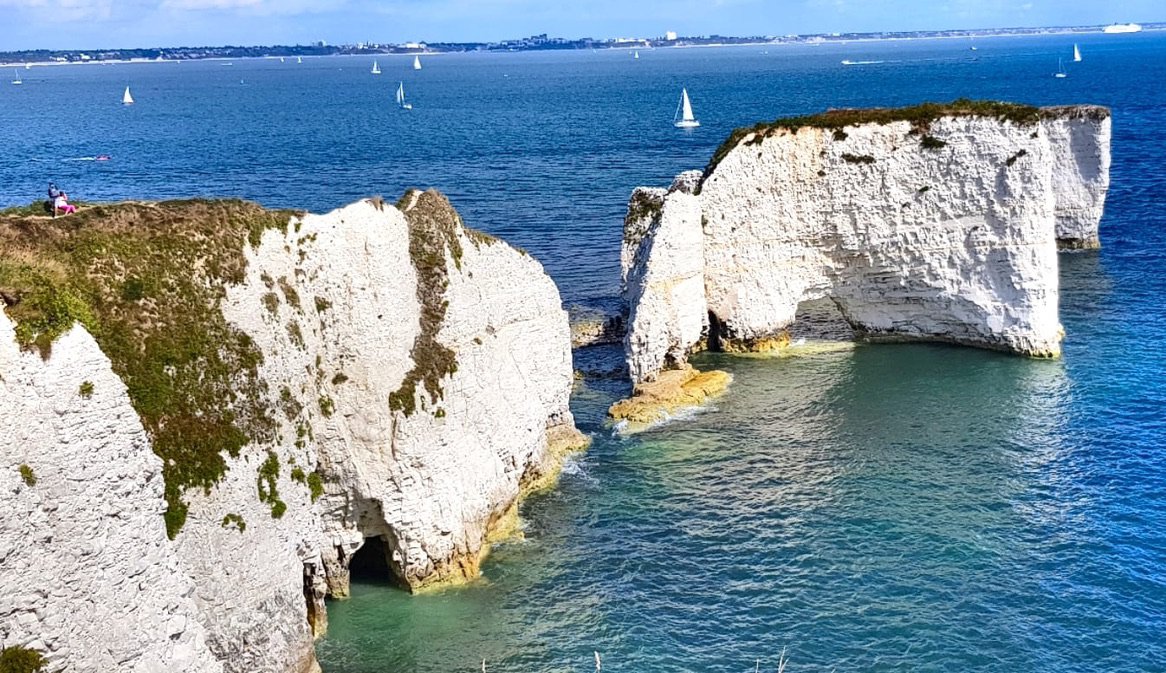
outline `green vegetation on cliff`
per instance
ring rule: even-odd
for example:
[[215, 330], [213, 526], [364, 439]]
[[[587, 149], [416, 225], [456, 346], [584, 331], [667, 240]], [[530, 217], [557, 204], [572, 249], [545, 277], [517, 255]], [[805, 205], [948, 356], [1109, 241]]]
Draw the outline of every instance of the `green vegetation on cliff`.
[[418, 383], [423, 386], [432, 405], [443, 398], [441, 379], [457, 371], [455, 352], [436, 341], [449, 304], [444, 295], [449, 283], [447, 252], [460, 271], [463, 251], [457, 232], [462, 225], [460, 218], [447, 199], [434, 190], [425, 192], [407, 192], [398, 203], [409, 224], [409, 252], [417, 277], [416, 294], [421, 313], [420, 332], [416, 337], [410, 355], [414, 364], [398, 389], [389, 396], [390, 409], [410, 415], [416, 411]]
[[163, 461], [167, 507], [165, 517], [168, 534], [173, 538], [184, 524], [188, 510], [182, 494], [189, 488], [210, 489], [226, 472], [225, 455], [235, 456], [246, 443], [275, 440], [275, 422], [265, 400], [266, 384], [257, 374], [262, 355], [249, 336], [226, 322], [220, 307], [228, 286], [242, 282], [247, 262], [243, 252], [248, 243], [255, 245], [265, 229], [285, 227], [292, 213], [269, 211], [248, 202], [191, 200], [162, 203], [133, 203], [85, 208], [75, 215], [54, 219], [19, 212], [0, 215], [0, 293], [21, 344], [49, 358], [54, 340], [78, 321], [92, 334], [129, 390], [129, 396]]
[[[925, 103], [914, 106], [898, 108], [844, 109], [831, 110], [817, 114], [784, 118], [736, 129], [730, 135], [718, 148], [705, 169], [702, 181], [710, 176], [721, 161], [746, 138], [752, 135], [749, 145], [759, 143], [766, 137], [783, 131], [795, 134], [803, 127], [829, 130], [836, 141], [842, 142], [848, 137], [842, 130], [847, 127], [873, 123], [882, 125], [903, 121], [911, 122], [914, 132], [925, 134], [930, 124], [941, 117], [962, 117], [975, 116], [992, 118], [1020, 125], [1034, 124], [1042, 118], [1042, 108], [1025, 105], [994, 101], [961, 99], [948, 103]], [[928, 149], [935, 148], [930, 142]], [[1049, 114], [1064, 114], [1051, 111]]]
[[0, 648], [0, 673], [38, 673], [43, 670], [48, 661], [39, 653], [33, 650], [18, 646]]
[[308, 486], [311, 500], [314, 504], [324, 493], [323, 479], [318, 472], [305, 473], [301, 467], [296, 467], [291, 470], [290, 475], [293, 481]]
[[22, 464], [17, 467], [23, 481], [28, 487], [32, 487], [37, 484], [38, 480], [33, 469], [28, 464]]
[[260, 501], [271, 506], [271, 514], [273, 518], [281, 518], [286, 511], [287, 507], [280, 497], [277, 483], [280, 467], [279, 458], [274, 452], [269, 450], [265, 461], [259, 468], [257, 478], [257, 485]]
[[663, 196], [651, 190], [638, 189], [633, 192], [624, 221], [625, 233], [629, 225], [653, 218], [663, 209]]

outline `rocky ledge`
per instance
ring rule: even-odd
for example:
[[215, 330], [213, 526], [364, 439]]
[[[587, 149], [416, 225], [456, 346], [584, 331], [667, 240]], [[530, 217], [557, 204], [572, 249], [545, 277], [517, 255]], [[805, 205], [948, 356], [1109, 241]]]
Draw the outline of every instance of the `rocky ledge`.
[[517, 530], [517, 504], [525, 494], [553, 483], [564, 455], [587, 445], [567, 409], [572, 382], [570, 330], [557, 290], [538, 262], [495, 238], [466, 228], [446, 199], [436, 192], [409, 192], [395, 206], [372, 198], [324, 215], [268, 210], [237, 200], [100, 205], [57, 220], [17, 212], [0, 214], [0, 463], [0, 565], [0, 645], [46, 656], [49, 671], [289, 672], [317, 670], [312, 639], [326, 628], [325, 596], [345, 597], [352, 558], [375, 548], [384, 571], [412, 591], [473, 579], [490, 544]]
[[1057, 249], [1095, 247], [1109, 179], [1110, 113], [1097, 106], [1040, 107], [962, 100], [900, 109], [843, 110], [767, 123], [735, 131], [704, 170], [682, 173], [669, 188], [637, 188], [631, 197], [625, 222], [622, 259], [624, 296], [629, 308], [626, 356], [633, 385], [659, 380], [668, 370], [684, 370], [689, 354], [706, 349], [734, 352], [781, 350], [800, 303], [825, 299], [833, 303], [859, 339], [871, 341], [939, 341], [1001, 350], [1036, 357], [1057, 357], [1062, 336], [1058, 315]]
[[696, 408], [724, 392], [731, 381], [730, 374], [717, 370], [702, 372], [686, 365], [680, 368], [663, 371], [653, 380], [637, 383], [630, 398], [616, 403], [609, 409], [609, 416], [620, 425], [620, 431], [635, 432], [669, 419], [682, 410]]

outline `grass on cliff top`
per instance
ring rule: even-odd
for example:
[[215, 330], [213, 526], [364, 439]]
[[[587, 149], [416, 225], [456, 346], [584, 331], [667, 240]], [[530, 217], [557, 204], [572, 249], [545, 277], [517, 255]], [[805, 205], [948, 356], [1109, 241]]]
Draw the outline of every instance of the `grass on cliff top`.
[[244, 246], [257, 244], [264, 229], [285, 227], [292, 212], [267, 211], [255, 204], [236, 200], [193, 200], [93, 206], [59, 219], [30, 215], [20, 210], [0, 212], [0, 293], [21, 345], [50, 357], [53, 341], [78, 321], [90, 331], [122, 380], [164, 466], [167, 533], [173, 538], [185, 522], [187, 507], [182, 495], [189, 488], [210, 489], [226, 472], [225, 454], [235, 456], [247, 442], [274, 440], [275, 422], [265, 400], [266, 385], [257, 374], [262, 354], [246, 334], [227, 323], [220, 309], [228, 285], [242, 282], [246, 265]]
[[932, 121], [945, 116], [973, 116], [988, 117], [1023, 125], [1037, 123], [1043, 116], [1039, 107], [1003, 102], [961, 98], [949, 103], [928, 103], [902, 108], [838, 109], [817, 114], [784, 118], [736, 129], [730, 135], [718, 148], [705, 169], [702, 181], [710, 176], [720, 162], [750, 134], [757, 134], [759, 140], [773, 133], [784, 130], [793, 133], [804, 127], [837, 131], [849, 126], [874, 123], [882, 125], [902, 121], [910, 122], [916, 130], [925, 130]]

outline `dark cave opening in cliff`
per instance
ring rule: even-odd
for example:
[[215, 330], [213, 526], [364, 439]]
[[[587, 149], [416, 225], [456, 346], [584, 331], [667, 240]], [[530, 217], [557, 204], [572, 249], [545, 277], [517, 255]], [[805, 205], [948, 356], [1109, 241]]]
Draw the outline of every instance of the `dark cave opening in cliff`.
[[364, 543], [355, 553], [350, 560], [349, 564], [350, 580], [363, 583], [388, 585], [395, 586], [397, 583], [388, 563], [389, 548], [383, 537], [366, 537]]
[[794, 323], [789, 328], [791, 341], [795, 342], [799, 339], [822, 341], [855, 341], [855, 331], [843, 315], [834, 300], [826, 298], [804, 301], [798, 304]]

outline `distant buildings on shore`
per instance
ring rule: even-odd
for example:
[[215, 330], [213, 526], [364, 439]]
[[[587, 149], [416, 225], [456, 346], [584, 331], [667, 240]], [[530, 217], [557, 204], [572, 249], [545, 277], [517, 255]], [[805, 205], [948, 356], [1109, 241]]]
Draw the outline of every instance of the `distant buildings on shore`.
[[438, 52], [562, 50], [640, 48], [788, 43], [816, 43], [879, 39], [912, 39], [946, 37], [979, 37], [1005, 35], [1031, 35], [1065, 33], [1127, 33], [1166, 29], [1166, 23], [1130, 24], [1103, 26], [955, 30], [859, 33], [830, 33], [807, 35], [763, 36], [680, 36], [674, 31], [666, 31], [663, 36], [650, 38], [626, 37], [607, 39], [550, 37], [546, 34], [496, 42], [435, 43], [411, 42], [400, 44], [365, 42], [343, 45], [330, 45], [323, 40], [307, 45], [188, 47], [94, 50], [35, 50], [0, 52], [0, 63], [50, 62], [75, 63], [119, 60], [191, 60], [213, 58], [280, 57]]

